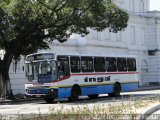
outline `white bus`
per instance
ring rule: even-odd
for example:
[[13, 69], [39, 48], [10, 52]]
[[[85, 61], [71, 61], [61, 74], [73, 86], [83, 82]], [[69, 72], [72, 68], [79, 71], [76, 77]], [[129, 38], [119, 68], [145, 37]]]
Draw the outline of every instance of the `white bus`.
[[97, 98], [99, 94], [107, 94], [110, 96], [116, 96], [120, 95], [120, 92], [132, 91], [137, 89], [139, 84], [138, 78], [138, 74], [136, 65], [136, 58], [133, 56], [100, 56], [94, 55], [96, 56], [86, 55], [57, 55], [53, 53], [38, 53], [32, 54], [27, 56], [25, 61], [26, 67], [26, 82], [25, 84], [26, 96], [35, 97], [43, 97], [47, 103], [53, 102], [55, 98], [69, 98], [72, 100], [78, 99], [79, 96], [87, 96], [90, 98]]

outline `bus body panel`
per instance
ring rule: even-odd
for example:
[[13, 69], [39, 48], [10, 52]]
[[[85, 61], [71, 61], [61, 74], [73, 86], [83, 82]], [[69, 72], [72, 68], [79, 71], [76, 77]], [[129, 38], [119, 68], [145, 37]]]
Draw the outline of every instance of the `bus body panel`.
[[133, 83], [121, 84], [121, 92], [128, 92], [133, 91], [137, 89], [138, 89], [139, 84], [140, 83], [137, 82]]
[[[81, 89], [81, 96], [85, 96], [95, 94], [104, 94], [111, 93], [113, 92], [113, 88], [114, 84], [109, 84], [111, 85], [105, 85], [91, 86], [87, 86], [83, 87], [85, 86], [80, 87]], [[125, 84], [127, 83], [123, 84], [122, 82], [121, 87], [121, 92], [127, 92], [136, 90], [138, 87], [138, 82], [134, 82], [136, 83], [129, 83]], [[65, 88], [58, 88], [58, 98], [66, 98], [70, 97], [71, 89], [71, 87], [67, 87]]]
[[111, 93], [113, 90], [113, 85], [102, 85], [98, 86], [94, 86], [82, 87], [81, 91], [82, 89], [82, 95], [87, 95], [98, 94], [102, 94]]
[[83, 75], [79, 74], [75, 76], [76, 75], [71, 75], [71, 77], [67, 79], [60, 81], [57, 82], [58, 87], [71, 87], [76, 84], [80, 86], [94, 86], [103, 85], [114, 84], [115, 82], [119, 82], [120, 84], [127, 83], [131, 83], [138, 82], [137, 78], [137, 74], [139, 74], [134, 72], [129, 74], [124, 73], [118, 74], [120, 73], [113, 73], [115, 74], [107, 73], [102, 73], [107, 75], [97, 75], [99, 74], [91, 75]]
[[66, 87], [64, 88], [58, 88], [58, 98], [66, 98], [70, 97], [71, 93], [71, 87]]
[[[81, 76], [80, 74], [71, 76], [69, 79], [65, 79], [61, 81], [58, 81], [54, 83], [44, 83], [43, 85], [33, 84], [26, 84], [25, 88], [30, 88], [31, 94], [43, 94], [47, 94], [47, 89], [53, 88], [57, 88], [58, 90], [58, 98], [65, 98], [70, 97], [72, 86], [75, 85], [75, 84], [80, 86], [81, 90], [81, 95], [86, 95], [99, 94], [103, 94], [112, 93], [113, 91], [113, 86], [115, 82], [119, 82], [121, 86], [121, 92], [124, 92], [136, 90], [138, 87], [138, 82], [136, 78], [137, 77], [137, 73], [127, 74], [123, 73], [119, 74], [114, 74], [109, 73], [106, 75], [83, 75]], [[97, 78], [102, 78], [101, 81], [97, 82], [99, 80], [101, 80]], [[110, 80], [108, 77], [110, 74]], [[128, 78], [132, 78], [131, 80]], [[36, 91], [40, 91], [38, 92], [36, 93]], [[87, 82], [86, 80], [87, 77]]]

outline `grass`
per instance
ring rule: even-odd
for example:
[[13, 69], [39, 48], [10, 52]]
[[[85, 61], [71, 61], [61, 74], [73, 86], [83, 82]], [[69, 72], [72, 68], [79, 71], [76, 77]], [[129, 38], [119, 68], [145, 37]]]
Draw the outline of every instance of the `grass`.
[[[90, 104], [84, 105], [80, 104], [78, 105], [74, 105], [70, 108], [66, 108], [66, 107], [59, 103], [61, 107], [55, 108], [54, 107], [50, 108], [49, 109], [49, 114], [44, 115], [44, 114], [41, 113], [41, 109], [40, 108], [38, 109], [39, 113], [40, 114], [30, 114], [30, 115], [26, 117], [26, 116], [19, 115], [19, 120], [42, 120], [95, 120], [99, 119], [108, 120], [121, 120], [125, 118], [127, 120], [136, 120], [140, 117], [138, 113], [139, 113], [139, 110], [144, 109], [145, 109], [149, 106], [153, 106], [151, 105], [157, 103], [160, 103], [160, 97], [159, 95], [155, 95], [145, 98], [136, 98], [133, 96], [128, 97], [130, 98], [124, 98], [122, 95], [122, 100], [118, 101], [114, 99], [107, 103], [97, 103], [91, 106]], [[28, 119], [26, 118], [29, 117]]]

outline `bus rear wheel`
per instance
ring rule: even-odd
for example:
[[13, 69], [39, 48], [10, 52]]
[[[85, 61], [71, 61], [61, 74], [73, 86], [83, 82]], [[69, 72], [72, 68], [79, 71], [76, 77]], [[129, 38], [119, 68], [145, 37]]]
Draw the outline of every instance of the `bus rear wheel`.
[[98, 98], [99, 95], [97, 94], [93, 94], [95, 95], [89, 95], [87, 96], [91, 99], [95, 99]]
[[81, 93], [80, 88], [78, 85], [74, 85], [76, 86], [73, 86], [71, 92], [71, 96], [69, 98], [70, 101], [74, 101], [78, 99], [80, 94]]
[[115, 83], [113, 89], [113, 93], [108, 93], [108, 96], [112, 97], [116, 97], [120, 96], [121, 88], [120, 84], [119, 83]]

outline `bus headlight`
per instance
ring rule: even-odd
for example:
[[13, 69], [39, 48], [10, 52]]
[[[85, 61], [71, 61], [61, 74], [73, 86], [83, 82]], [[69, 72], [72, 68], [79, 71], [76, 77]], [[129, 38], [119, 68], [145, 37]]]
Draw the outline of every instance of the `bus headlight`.
[[51, 89], [52, 94], [54, 91], [54, 89]]
[[30, 90], [26, 89], [26, 93], [29, 94], [30, 92]]

